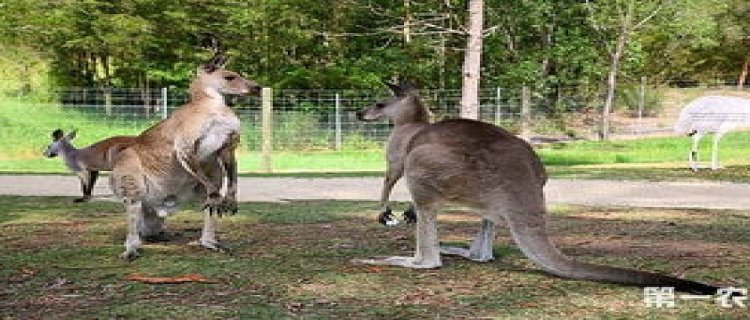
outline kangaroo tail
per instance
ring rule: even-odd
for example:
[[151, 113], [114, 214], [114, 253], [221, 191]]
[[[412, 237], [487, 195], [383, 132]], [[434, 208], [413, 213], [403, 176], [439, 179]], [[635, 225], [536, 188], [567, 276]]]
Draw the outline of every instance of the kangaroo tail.
[[673, 287], [678, 291], [700, 294], [715, 294], [719, 288], [715, 286], [702, 283], [654, 273], [622, 268], [579, 262], [561, 253], [550, 240], [546, 231], [545, 214], [534, 214], [522, 217], [510, 214], [508, 218], [512, 234], [516, 243], [524, 254], [545, 271], [560, 277], [643, 286], [654, 286]]

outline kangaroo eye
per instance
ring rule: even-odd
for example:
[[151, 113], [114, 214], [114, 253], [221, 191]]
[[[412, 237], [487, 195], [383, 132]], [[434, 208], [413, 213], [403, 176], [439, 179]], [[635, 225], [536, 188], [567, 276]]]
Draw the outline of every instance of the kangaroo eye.
[[385, 108], [385, 104], [381, 103], [377, 103], [375, 107], [378, 109], [382, 109]]
[[224, 79], [228, 81], [232, 81], [236, 79], [236, 76], [232, 75], [228, 75], [230, 76], [225, 76]]

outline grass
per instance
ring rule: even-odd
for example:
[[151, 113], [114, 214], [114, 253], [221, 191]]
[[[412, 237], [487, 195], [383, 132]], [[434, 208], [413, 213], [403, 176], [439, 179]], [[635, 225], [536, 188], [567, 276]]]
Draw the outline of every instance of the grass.
[[[545, 164], [555, 166], [613, 165], [630, 164], [642, 164], [685, 167], [688, 155], [692, 145], [692, 139], [687, 137], [656, 137], [631, 140], [601, 142], [599, 141], [580, 141], [562, 144], [554, 144], [538, 149], [538, 152], [544, 160]], [[750, 150], [750, 132], [733, 132], [725, 136], [720, 142], [720, 159], [723, 164], [733, 165], [747, 163], [747, 155]], [[699, 157], [705, 161], [710, 160], [710, 145], [712, 140], [710, 136], [702, 139], [699, 149]]]
[[[675, 309], [646, 308], [640, 288], [556, 278], [540, 272], [512, 245], [506, 228], [500, 228], [494, 251], [499, 260], [484, 265], [446, 256], [443, 269], [423, 270], [353, 265], [350, 259], [395, 254], [410, 254], [414, 247], [413, 227], [385, 228], [374, 222], [377, 204], [369, 202], [310, 201], [282, 203], [243, 203], [237, 215], [220, 220], [220, 238], [233, 248], [233, 255], [212, 252], [187, 244], [199, 235], [200, 215], [193, 211], [182, 211], [168, 218], [169, 241], [145, 244], [141, 258], [129, 264], [118, 259], [126, 229], [120, 205], [103, 201], [72, 206], [70, 197], [0, 197], [0, 319], [55, 318], [181, 318], [220, 319], [229, 318], [384, 319], [487, 318], [518, 319], [536, 318], [615, 319], [709, 318], [718, 319], [741, 319], [748, 314], [748, 309], [722, 309], [710, 301], [678, 301]], [[690, 278], [723, 285], [747, 287], [750, 279], [750, 211], [632, 209], [632, 208], [553, 207], [550, 222], [555, 241], [565, 253], [583, 260], [682, 275]], [[441, 241], [454, 244], [466, 245], [478, 226], [478, 218], [464, 210], [452, 209], [441, 215]], [[172, 276], [198, 272], [214, 282], [158, 285], [128, 281], [127, 276], [135, 273], [151, 276]]]

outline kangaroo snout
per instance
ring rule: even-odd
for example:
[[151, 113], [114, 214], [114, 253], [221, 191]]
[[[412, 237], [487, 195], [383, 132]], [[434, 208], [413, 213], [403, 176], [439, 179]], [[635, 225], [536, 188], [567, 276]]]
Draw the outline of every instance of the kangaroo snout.
[[365, 109], [356, 112], [356, 116], [359, 121], [370, 122], [376, 121], [381, 119], [382, 118], [382, 114], [377, 111], [373, 111], [372, 109]]
[[245, 80], [244, 87], [242, 91], [241, 89], [241, 94], [244, 95], [260, 95], [262, 90], [262, 86], [250, 80]]
[[250, 89], [251, 94], [260, 94], [262, 90], [262, 86], [258, 85], [252, 85]]

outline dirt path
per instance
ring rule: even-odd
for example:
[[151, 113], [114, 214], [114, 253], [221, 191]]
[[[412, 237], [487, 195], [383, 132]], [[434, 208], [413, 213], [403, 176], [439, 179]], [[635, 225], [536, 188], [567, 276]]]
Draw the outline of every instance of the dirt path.
[[[606, 206], [665, 207], [733, 209], [750, 209], [750, 184], [720, 183], [617, 181], [552, 179], [544, 190], [550, 204], [574, 204]], [[382, 182], [380, 178], [243, 178], [239, 179], [240, 201], [247, 202], [251, 201], [268, 202], [290, 200], [319, 200], [324, 199], [377, 201]], [[79, 184], [76, 177], [70, 176], [0, 175], [0, 194], [11, 195], [66, 196], [80, 196]], [[94, 193], [98, 198], [109, 198], [108, 178], [104, 177], [96, 185]], [[405, 201], [409, 199], [404, 182], [399, 182], [394, 190], [392, 200]]]

